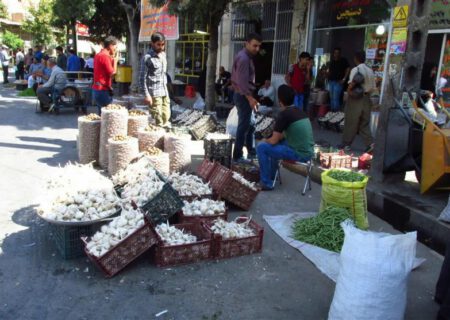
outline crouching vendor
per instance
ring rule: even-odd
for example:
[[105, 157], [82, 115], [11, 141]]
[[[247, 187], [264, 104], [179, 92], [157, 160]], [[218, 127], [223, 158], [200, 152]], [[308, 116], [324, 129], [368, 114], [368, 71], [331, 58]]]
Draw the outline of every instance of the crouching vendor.
[[314, 149], [314, 144], [313, 133], [311, 123], [306, 113], [295, 107], [294, 102], [295, 93], [293, 89], [286, 85], [281, 85], [278, 89], [278, 98], [281, 110], [276, 120], [273, 133], [271, 137], [262, 141], [257, 147], [257, 153], [260, 169], [261, 189], [268, 191], [274, 189], [274, 180], [279, 160], [287, 160], [303, 162], [307, 162], [313, 157]]

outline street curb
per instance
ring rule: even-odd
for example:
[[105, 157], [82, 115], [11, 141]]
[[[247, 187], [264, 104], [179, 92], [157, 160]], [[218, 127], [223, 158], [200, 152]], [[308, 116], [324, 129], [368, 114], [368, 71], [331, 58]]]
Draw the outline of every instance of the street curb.
[[[413, 231], [417, 231], [419, 241], [432, 249], [442, 254], [445, 253], [446, 244], [450, 242], [450, 225], [437, 220], [434, 215], [429, 212], [426, 207], [420, 208], [414, 207], [409, 203], [407, 203], [408, 198], [401, 199], [400, 195], [396, 195], [386, 194], [386, 192], [380, 191], [381, 187], [374, 183], [369, 182], [366, 190], [367, 194], [368, 211], [390, 224], [396, 229], [404, 232]], [[315, 166], [311, 170], [311, 180], [322, 185], [321, 177], [321, 173], [326, 170]]]

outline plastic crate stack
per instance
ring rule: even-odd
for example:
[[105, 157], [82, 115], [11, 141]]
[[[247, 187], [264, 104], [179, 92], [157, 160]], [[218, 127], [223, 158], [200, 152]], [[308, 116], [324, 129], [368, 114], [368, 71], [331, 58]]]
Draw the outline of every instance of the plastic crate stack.
[[214, 134], [207, 134], [204, 139], [204, 149], [205, 159], [218, 162], [224, 166], [229, 168], [231, 165], [233, 141], [231, 135], [227, 134], [212, 133]]

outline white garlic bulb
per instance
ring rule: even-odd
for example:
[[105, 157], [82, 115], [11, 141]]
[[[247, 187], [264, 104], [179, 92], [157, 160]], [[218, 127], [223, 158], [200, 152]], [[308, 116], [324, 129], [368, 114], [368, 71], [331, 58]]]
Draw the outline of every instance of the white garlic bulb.
[[168, 222], [167, 223], [163, 223], [157, 226], [155, 229], [158, 234], [166, 245], [179, 245], [193, 243], [197, 242], [197, 237], [189, 233], [179, 229], [174, 226], [170, 226]]
[[257, 190], [256, 184], [245, 179], [243, 176], [236, 172], [233, 172], [233, 178], [237, 180], [241, 183], [255, 191]]
[[222, 219], [217, 219], [212, 226], [211, 230], [216, 234], [222, 235], [223, 239], [240, 238], [250, 237], [255, 235], [254, 231], [248, 226], [249, 221], [242, 223], [238, 223], [234, 221], [228, 222]]
[[168, 180], [176, 191], [178, 192], [180, 196], [199, 196], [210, 195], [212, 194], [212, 190], [209, 184], [205, 184], [202, 179], [194, 175], [187, 174], [185, 173], [180, 175], [180, 174], [176, 172], [171, 174], [168, 178]]
[[209, 216], [221, 214], [225, 213], [226, 209], [225, 202], [221, 201], [217, 201], [209, 199], [204, 199], [200, 200], [196, 200], [190, 203], [184, 200], [184, 205], [182, 209], [185, 216]]

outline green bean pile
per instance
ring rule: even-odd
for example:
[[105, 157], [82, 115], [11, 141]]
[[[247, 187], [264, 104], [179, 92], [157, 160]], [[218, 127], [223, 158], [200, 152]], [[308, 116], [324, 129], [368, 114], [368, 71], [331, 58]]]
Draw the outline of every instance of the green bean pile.
[[292, 228], [293, 233], [292, 234], [294, 239], [327, 249], [328, 250], [336, 252], [340, 252], [344, 239], [344, 233], [340, 223], [347, 219], [351, 219], [351, 215], [347, 209], [330, 206], [314, 217], [295, 221]]
[[355, 182], [359, 182], [364, 180], [365, 176], [359, 173], [354, 172], [350, 171], [338, 170], [334, 170], [329, 173], [329, 177], [330, 177], [338, 181]]

